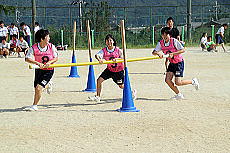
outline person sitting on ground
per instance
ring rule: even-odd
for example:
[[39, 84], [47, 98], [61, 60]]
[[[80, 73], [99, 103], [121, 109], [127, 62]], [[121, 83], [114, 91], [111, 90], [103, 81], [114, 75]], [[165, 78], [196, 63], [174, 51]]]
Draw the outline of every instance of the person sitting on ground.
[[17, 48], [18, 38], [17, 40], [17, 35], [12, 35], [12, 38], [9, 43], [10, 43], [10, 46], [9, 55], [11, 55], [13, 51], [15, 53]]
[[212, 37], [210, 35], [209, 37], [208, 35], [206, 44], [207, 50], [208, 51], [210, 52], [211, 51], [216, 51], [216, 44], [212, 41]]
[[203, 33], [201, 39], [200, 44], [203, 52], [204, 51], [206, 50], [207, 35], [207, 33]]
[[2, 59], [3, 55], [6, 59], [7, 58], [9, 54], [10, 44], [6, 42], [6, 38], [4, 36], [2, 39], [2, 43], [0, 43], [0, 53]]
[[24, 40], [23, 36], [20, 36], [20, 37], [17, 43], [17, 48], [16, 52], [18, 53], [18, 57], [21, 57], [20, 52], [24, 52], [24, 55], [26, 55], [27, 51], [29, 48], [28, 43]]

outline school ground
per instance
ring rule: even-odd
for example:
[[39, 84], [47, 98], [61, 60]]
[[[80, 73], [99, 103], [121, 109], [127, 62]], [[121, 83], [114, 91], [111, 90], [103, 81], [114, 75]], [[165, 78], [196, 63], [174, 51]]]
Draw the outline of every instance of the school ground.
[[[196, 77], [200, 80], [201, 88], [198, 92], [191, 85], [179, 87], [186, 99], [179, 101], [169, 100], [174, 94], [164, 82], [164, 60], [157, 60], [143, 61], [128, 63], [129, 75], [131, 86], [138, 91], [138, 97], [134, 104], [140, 112], [119, 113], [115, 110], [121, 108], [122, 95], [122, 91], [110, 80], [103, 83], [102, 95], [102, 99], [100, 103], [95, 103], [87, 100], [87, 97], [94, 94], [82, 92], [86, 87], [88, 70], [88, 66], [78, 67], [78, 72], [81, 78], [67, 78], [70, 72], [70, 68], [56, 68], [55, 74], [53, 79], [54, 85], [54, 91], [50, 96], [44, 91], [39, 107], [39, 111], [33, 112], [28, 112], [21, 110], [26, 106], [31, 105], [33, 101], [33, 79], [34, 71], [28, 69], [28, 64], [24, 62], [24, 58], [9, 57], [8, 59], [0, 59], [0, 153], [113, 153], [117, 152], [126, 153], [182, 153], [186, 152], [199, 153], [230, 153], [230, 57], [230, 53], [223, 53], [223, 51], [217, 53], [201, 52], [199, 48], [187, 48], [187, 52], [184, 54], [185, 60], [185, 74], [184, 79], [189, 79]], [[151, 49], [127, 49], [128, 58], [142, 57], [151, 56]], [[70, 63], [72, 51], [59, 51], [59, 59], [58, 63]], [[78, 62], [88, 62], [88, 51], [82, 50], [76, 52]], [[96, 79], [104, 69], [105, 65], [94, 66]], [[92, 52], [95, 54], [96, 50]]]

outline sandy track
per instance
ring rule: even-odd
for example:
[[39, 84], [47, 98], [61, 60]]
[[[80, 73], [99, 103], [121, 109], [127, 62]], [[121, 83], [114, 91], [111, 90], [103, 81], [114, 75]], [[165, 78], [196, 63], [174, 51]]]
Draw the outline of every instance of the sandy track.
[[[114, 111], [121, 107], [122, 91], [110, 79], [103, 84], [102, 97], [101, 103], [94, 103], [87, 100], [87, 97], [94, 94], [81, 92], [86, 86], [88, 67], [78, 67], [79, 74], [82, 78], [67, 78], [70, 68], [57, 68], [53, 79], [54, 85], [54, 92], [50, 95], [44, 92], [39, 106], [40, 110], [36, 112], [28, 112], [22, 111], [22, 108], [32, 104], [33, 98], [33, 78], [34, 72], [29, 69], [23, 58], [17, 58], [11, 57], [7, 59], [0, 59], [0, 91], [1, 95], [0, 100], [0, 152], [5, 153], [33, 153], [38, 152], [51, 153], [80, 153], [85, 152], [106, 153], [121, 152], [128, 153], [183, 152], [195, 152], [200, 153], [204, 152], [223, 153], [230, 152], [230, 63], [230, 53], [212, 53], [202, 52], [197, 48], [188, 48], [184, 55], [185, 59], [185, 79], [190, 79], [195, 76], [199, 78], [201, 85], [201, 89], [197, 93], [192, 86], [185, 86], [180, 88], [186, 99], [182, 101], [172, 101], [168, 99], [174, 95], [164, 82], [164, 71], [163, 60], [159, 60], [136, 62], [128, 63], [130, 81], [133, 88], [137, 89], [138, 93], [138, 98], [135, 102], [135, 106], [142, 111], [138, 113], [121, 113]], [[127, 49], [129, 58], [151, 56], [151, 49]], [[71, 51], [59, 52], [59, 63], [64, 63], [71, 62]], [[88, 51], [77, 51], [77, 62], [84, 62], [88, 61]], [[105, 66], [94, 66], [96, 78], [103, 70]]]

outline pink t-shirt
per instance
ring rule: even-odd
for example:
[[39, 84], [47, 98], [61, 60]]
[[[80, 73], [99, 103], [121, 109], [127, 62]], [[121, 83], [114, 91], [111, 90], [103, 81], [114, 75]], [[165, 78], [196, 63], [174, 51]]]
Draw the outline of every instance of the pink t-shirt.
[[[167, 54], [171, 53], [176, 52], [178, 51], [174, 45], [174, 39], [176, 38], [170, 38], [169, 42], [170, 40], [169, 46], [165, 46], [163, 38], [160, 42], [161, 46], [161, 50], [165, 53], [163, 54]], [[170, 62], [171, 63], [175, 63], [175, 64], [179, 62], [183, 61], [183, 57], [180, 53], [179, 55], [174, 55], [173, 58], [168, 58]]]
[[[47, 51], [43, 52], [39, 50], [38, 45], [37, 43], [32, 46], [32, 47], [34, 51], [34, 53], [35, 61], [45, 64], [49, 61], [55, 58], [54, 57], [54, 56], [52, 48], [52, 44], [50, 42], [47, 47]], [[43, 68], [43, 70], [51, 70], [54, 68]]]
[[[107, 48], [104, 48], [102, 49], [104, 54], [103, 53], [103, 57], [106, 61], [111, 60], [114, 58], [121, 58], [121, 54], [120, 54], [121, 52], [119, 48], [117, 47], [116, 46], [113, 52], [109, 52], [108, 53]], [[107, 64], [107, 68], [112, 72], [118, 72], [124, 70], [124, 64], [122, 63], [116, 63], [112, 64]]]

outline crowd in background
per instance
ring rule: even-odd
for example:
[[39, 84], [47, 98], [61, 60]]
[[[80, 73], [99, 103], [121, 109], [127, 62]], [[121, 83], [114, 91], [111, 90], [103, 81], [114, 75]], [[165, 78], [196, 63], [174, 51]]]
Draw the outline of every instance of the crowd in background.
[[202, 51], [206, 51], [207, 50], [209, 52], [218, 52], [217, 47], [218, 46], [220, 45], [222, 48], [224, 52], [228, 52], [227, 51], [224, 45], [224, 33], [227, 28], [228, 28], [228, 24], [223, 24], [218, 30], [216, 33], [215, 37], [216, 43], [212, 40], [212, 36], [208, 36], [208, 34], [207, 33], [203, 33], [201, 39], [200, 43], [202, 50]]
[[[18, 57], [22, 57], [21, 56], [20, 52], [23, 52], [25, 55], [31, 44], [31, 31], [30, 27], [26, 24], [24, 22], [20, 23], [20, 27], [18, 27], [13, 23], [9, 24], [11, 25], [5, 26], [5, 25], [3, 21], [0, 21], [0, 58], [8, 58], [8, 56], [15, 55], [15, 53]], [[34, 33], [35, 33], [40, 29], [39, 24], [37, 21], [35, 24]]]

